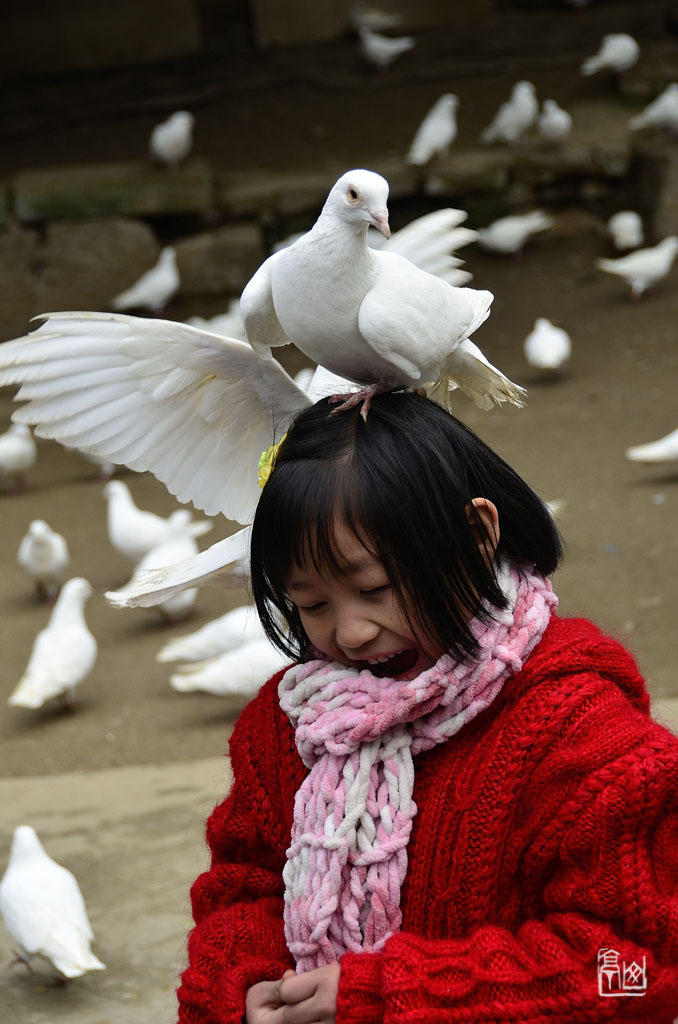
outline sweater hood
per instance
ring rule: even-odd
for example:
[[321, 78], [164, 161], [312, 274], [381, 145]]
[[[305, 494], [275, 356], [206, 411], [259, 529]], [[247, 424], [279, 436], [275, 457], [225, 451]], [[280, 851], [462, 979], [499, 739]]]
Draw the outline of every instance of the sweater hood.
[[614, 683], [635, 708], [649, 716], [650, 700], [644, 680], [632, 655], [616, 640], [602, 632], [596, 625], [583, 618], [562, 618], [553, 614], [542, 639], [524, 667], [523, 672], [530, 682], [563, 676], [594, 672]]

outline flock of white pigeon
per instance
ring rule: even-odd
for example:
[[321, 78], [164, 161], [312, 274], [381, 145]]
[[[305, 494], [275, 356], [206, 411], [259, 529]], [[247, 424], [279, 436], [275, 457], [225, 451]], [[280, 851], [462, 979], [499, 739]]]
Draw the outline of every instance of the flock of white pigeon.
[[[200, 553], [195, 540], [213, 525], [180, 508], [166, 519], [137, 507], [126, 483], [109, 479], [105, 487], [109, 541], [135, 568], [127, 586], [105, 595], [116, 604], [157, 605], [167, 620], [178, 621], [192, 609], [198, 583], [219, 574], [237, 588], [246, 582], [249, 527], [257, 498], [256, 465], [259, 452], [281, 436], [294, 413], [327, 394], [368, 409], [371, 396], [383, 387], [421, 387], [444, 406], [459, 387], [484, 409], [499, 401], [522, 405], [523, 391], [490, 363], [469, 337], [489, 315], [492, 293], [465, 287], [471, 279], [456, 252], [472, 242], [504, 255], [519, 252], [535, 233], [550, 229], [555, 220], [541, 210], [505, 217], [476, 232], [463, 227], [464, 211], [439, 209], [391, 236], [388, 220], [388, 184], [379, 174], [355, 169], [337, 180], [312, 230], [276, 248], [223, 316], [184, 323], [112, 313], [62, 313], [50, 315], [36, 332], [0, 346], [0, 384], [20, 384], [15, 422], [0, 438], [0, 479], [14, 489], [24, 485], [38, 454], [30, 428], [99, 462], [109, 478], [118, 464], [153, 473], [179, 498], [212, 515], [222, 513], [244, 525], [241, 531]], [[92, 586], [82, 577], [69, 578], [69, 543], [42, 520], [33, 520], [20, 544], [17, 559], [42, 598], [54, 604], [48, 623], [36, 637], [24, 674], [9, 697], [8, 704], [35, 710], [56, 697], [73, 706], [75, 691], [96, 665], [97, 645], [83, 614]], [[105, 966], [91, 951], [93, 936], [77, 880], [46, 853], [32, 826], [15, 830], [8, 868], [0, 884], [0, 910], [22, 961], [43, 955], [66, 980]], [[249, 697], [286, 660], [269, 644], [251, 606], [240, 606], [190, 634], [170, 639], [156, 655], [159, 662], [181, 662], [169, 679], [173, 688]], [[627, 255], [598, 261], [599, 268], [625, 278], [635, 299], [667, 275], [678, 249], [678, 237], [643, 249], [643, 224], [635, 211], [619, 211], [607, 224], [615, 247]], [[572, 129], [572, 118], [552, 99], [539, 106], [532, 83], [520, 81], [480, 137], [483, 143], [517, 144], [535, 129], [550, 144], [561, 145]], [[425, 116], [404, 159], [420, 167], [449, 150], [456, 137], [457, 97], [447, 92]], [[164, 308], [180, 285], [175, 251], [167, 246], [156, 266], [110, 303], [113, 310]], [[546, 373], [559, 373], [570, 358], [572, 343], [566, 331], [540, 316], [523, 343], [527, 363]], [[356, 27], [364, 55], [382, 71], [416, 41], [379, 35], [394, 22], [357, 4]], [[152, 156], [174, 169], [191, 151], [194, 118], [182, 110], [155, 128], [150, 143]], [[629, 35], [606, 35], [597, 54], [584, 63], [581, 74], [625, 70], [638, 60], [639, 46]], [[673, 84], [629, 124], [632, 130], [658, 126], [678, 133], [678, 84]], [[678, 429], [661, 440], [627, 450], [627, 458], [649, 462], [678, 459]], [[270, 350], [292, 342], [318, 367], [289, 378]], [[334, 304], [329, 314], [324, 300], [331, 283]]]

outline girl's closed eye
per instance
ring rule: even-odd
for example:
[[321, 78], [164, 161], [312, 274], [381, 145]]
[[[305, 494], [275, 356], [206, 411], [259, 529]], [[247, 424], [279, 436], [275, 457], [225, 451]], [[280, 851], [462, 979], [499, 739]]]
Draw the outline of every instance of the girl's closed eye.
[[389, 590], [391, 585], [387, 583], [374, 587], [361, 589], [361, 594], [365, 596], [375, 596], [384, 593]]

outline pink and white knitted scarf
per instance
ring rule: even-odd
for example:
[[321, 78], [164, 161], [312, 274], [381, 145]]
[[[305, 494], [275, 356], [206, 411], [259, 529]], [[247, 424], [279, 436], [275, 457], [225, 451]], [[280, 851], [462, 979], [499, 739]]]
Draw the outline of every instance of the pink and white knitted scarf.
[[494, 700], [508, 677], [519, 670], [541, 638], [557, 600], [549, 581], [530, 566], [519, 571], [503, 566], [498, 579], [509, 604], [506, 609], [491, 608], [494, 620], [487, 625], [474, 618], [470, 626], [481, 648], [476, 660], [460, 662], [448, 655], [410, 681], [376, 677], [368, 670], [359, 670], [322, 659], [292, 666], [279, 684], [280, 703], [296, 730], [295, 738], [300, 757], [311, 770], [296, 795], [290, 848], [283, 874], [285, 885], [285, 931], [287, 943], [301, 973], [335, 961], [346, 951], [378, 951], [401, 924], [400, 892], [407, 868], [407, 845], [417, 809], [413, 800], [414, 756], [450, 738]]

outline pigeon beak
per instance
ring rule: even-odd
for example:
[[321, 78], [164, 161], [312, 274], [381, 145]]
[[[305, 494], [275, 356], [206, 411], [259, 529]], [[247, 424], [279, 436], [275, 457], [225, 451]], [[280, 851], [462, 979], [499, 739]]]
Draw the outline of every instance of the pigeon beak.
[[390, 237], [390, 229], [388, 221], [388, 210], [384, 207], [383, 209], [371, 210], [369, 212], [375, 227], [387, 239]]

